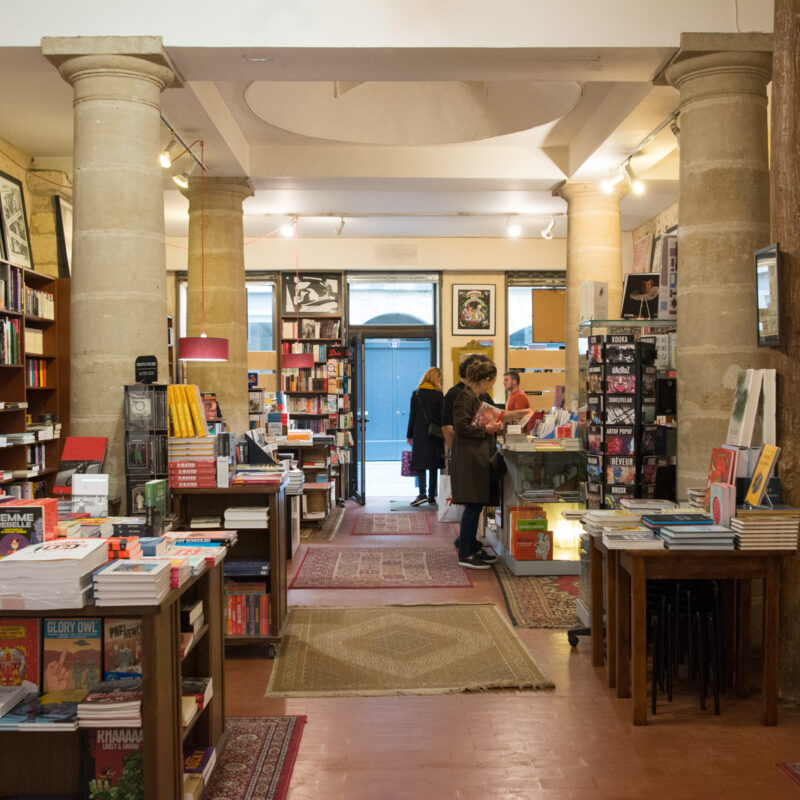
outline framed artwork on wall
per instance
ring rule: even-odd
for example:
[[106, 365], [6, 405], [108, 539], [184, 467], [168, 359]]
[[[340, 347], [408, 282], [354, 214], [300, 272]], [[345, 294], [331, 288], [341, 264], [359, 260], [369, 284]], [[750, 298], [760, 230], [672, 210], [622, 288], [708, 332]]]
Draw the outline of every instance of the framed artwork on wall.
[[20, 181], [6, 173], [0, 172], [0, 216], [2, 216], [2, 231], [5, 248], [5, 257], [14, 264], [23, 267], [29, 268], [33, 267], [29, 234], [22, 185]]
[[495, 284], [482, 285], [454, 284], [452, 288], [452, 315], [453, 319], [452, 330], [453, 335], [478, 336], [495, 336], [495, 317], [496, 307], [495, 294], [496, 288]]
[[494, 362], [494, 345], [481, 345], [477, 340], [472, 340], [463, 346], [451, 348], [452, 361], [453, 367], [453, 384], [459, 382], [459, 368], [461, 364], [467, 356], [474, 354], [484, 355]]
[[627, 274], [624, 279], [623, 297], [620, 317], [624, 319], [658, 319], [658, 306], [660, 273], [644, 273], [642, 274]]
[[282, 279], [283, 313], [288, 314], [294, 313], [321, 314], [341, 314], [341, 274], [303, 273], [299, 275], [284, 272]]
[[53, 197], [55, 207], [57, 238], [57, 250], [59, 277], [71, 277], [72, 244], [73, 232], [73, 208], [71, 202], [59, 195]]

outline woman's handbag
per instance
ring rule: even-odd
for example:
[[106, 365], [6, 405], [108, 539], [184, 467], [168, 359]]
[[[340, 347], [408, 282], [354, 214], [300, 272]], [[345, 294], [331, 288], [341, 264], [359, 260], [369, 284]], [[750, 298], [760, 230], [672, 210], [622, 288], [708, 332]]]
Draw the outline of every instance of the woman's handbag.
[[501, 480], [508, 470], [504, 457], [498, 450], [490, 457], [489, 462], [490, 474], [493, 480], [497, 481]]
[[411, 451], [402, 451], [401, 456], [401, 476], [408, 477], [415, 477], [416, 473], [411, 468], [411, 458], [412, 454]]
[[444, 439], [444, 438], [441, 426], [435, 423], [430, 423], [421, 399], [415, 391], [415, 393], [424, 417], [427, 423], [427, 434], [432, 437], [440, 439]]

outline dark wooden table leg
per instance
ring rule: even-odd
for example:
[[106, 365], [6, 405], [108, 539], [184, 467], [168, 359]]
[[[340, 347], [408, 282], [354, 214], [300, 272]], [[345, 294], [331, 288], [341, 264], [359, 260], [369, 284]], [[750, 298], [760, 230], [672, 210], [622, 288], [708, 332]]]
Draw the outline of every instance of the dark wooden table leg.
[[632, 573], [630, 577], [631, 587], [630, 595], [631, 601], [631, 649], [632, 675], [633, 719], [634, 725], [643, 725], [647, 723], [647, 684], [646, 680], [647, 664], [646, 618], [646, 573], [644, 560], [634, 555], [632, 559]]
[[751, 587], [749, 579], [741, 579], [736, 581], [736, 615], [737, 619], [735, 653], [735, 677], [734, 686], [736, 695], [740, 697], [748, 696], [750, 689], [750, 654], [751, 646], [750, 639]]
[[609, 688], [615, 688], [617, 684], [617, 583], [619, 571], [617, 551], [607, 549], [605, 562], [606, 568], [606, 636], [608, 684]]
[[619, 564], [619, 554], [615, 552], [615, 558], [617, 562], [616, 598], [615, 606], [616, 620], [615, 630], [616, 634], [616, 679], [617, 697], [624, 698], [630, 697], [630, 603], [631, 575]]
[[592, 665], [598, 667], [604, 664], [604, 625], [603, 612], [604, 608], [603, 597], [603, 558], [601, 550], [596, 546], [596, 538], [590, 535], [590, 566], [591, 600], [590, 618], [592, 646]]
[[767, 573], [764, 582], [763, 668], [762, 691], [763, 710], [762, 715], [762, 724], [769, 726], [777, 725], [778, 667], [778, 641], [780, 577], [780, 563], [778, 557], [770, 556], [767, 560]]
[[736, 582], [732, 580], [721, 580], [721, 596], [723, 620], [723, 646], [724, 670], [722, 685], [726, 687], [733, 687], [735, 670], [736, 614]]

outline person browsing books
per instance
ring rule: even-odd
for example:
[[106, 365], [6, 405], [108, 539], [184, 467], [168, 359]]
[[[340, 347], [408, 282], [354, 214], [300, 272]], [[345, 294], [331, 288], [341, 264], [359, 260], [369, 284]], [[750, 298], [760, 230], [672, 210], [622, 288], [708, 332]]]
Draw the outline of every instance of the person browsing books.
[[495, 449], [495, 434], [503, 429], [502, 412], [481, 399], [493, 384], [498, 373], [495, 365], [486, 358], [472, 362], [467, 368], [463, 388], [456, 397], [453, 410], [453, 449], [450, 467], [453, 503], [464, 506], [458, 542], [460, 566], [473, 569], [487, 569], [496, 558], [482, 551], [477, 539], [477, 528], [483, 506], [499, 504], [499, 483], [492, 480], [489, 460]]
[[[411, 502], [411, 506], [419, 506], [426, 502], [432, 505], [436, 503], [438, 470], [444, 464], [444, 439], [431, 433], [432, 429], [441, 429], [443, 395], [441, 390], [442, 374], [438, 367], [431, 367], [424, 374], [417, 389], [412, 393], [411, 397], [407, 435], [407, 443], [412, 446], [411, 469], [417, 473], [419, 482], [419, 493], [416, 499]], [[426, 493], [426, 472], [427, 474], [427, 496]]]
[[520, 387], [520, 376], [518, 372], [512, 370], [505, 373], [503, 381], [507, 397], [505, 407], [507, 411], [524, 410], [529, 409], [530, 405], [528, 398], [524, 391]]

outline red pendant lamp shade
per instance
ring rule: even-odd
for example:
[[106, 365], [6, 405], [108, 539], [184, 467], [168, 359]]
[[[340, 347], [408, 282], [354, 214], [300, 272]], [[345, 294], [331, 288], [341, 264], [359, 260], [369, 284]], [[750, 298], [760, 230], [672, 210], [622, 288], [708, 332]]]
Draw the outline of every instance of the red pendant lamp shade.
[[200, 143], [201, 151], [201, 296], [201, 335], [193, 337], [183, 337], [178, 339], [178, 356], [180, 361], [228, 361], [229, 339], [208, 337], [205, 332], [205, 300], [204, 271], [204, 221], [205, 217], [204, 200], [204, 143], [201, 139]]

